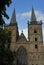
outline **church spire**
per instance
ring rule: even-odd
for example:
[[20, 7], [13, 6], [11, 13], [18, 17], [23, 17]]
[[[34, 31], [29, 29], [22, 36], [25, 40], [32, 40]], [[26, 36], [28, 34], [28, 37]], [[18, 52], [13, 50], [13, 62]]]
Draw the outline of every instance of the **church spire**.
[[31, 18], [31, 22], [36, 22], [36, 18], [35, 13], [33, 7], [32, 8]]
[[14, 10], [12, 14], [12, 19], [11, 17], [10, 25], [14, 25], [18, 22], [16, 22], [16, 18], [15, 7]]

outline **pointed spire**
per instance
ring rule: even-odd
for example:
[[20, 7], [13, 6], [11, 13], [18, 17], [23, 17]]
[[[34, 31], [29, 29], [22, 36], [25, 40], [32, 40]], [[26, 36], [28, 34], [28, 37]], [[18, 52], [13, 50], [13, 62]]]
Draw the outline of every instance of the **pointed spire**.
[[32, 7], [31, 19], [31, 22], [35, 22], [36, 20], [35, 11], [34, 13], [34, 8]]
[[10, 25], [14, 25], [18, 22], [16, 22], [16, 18], [15, 7], [12, 15], [12, 17], [10, 23]]

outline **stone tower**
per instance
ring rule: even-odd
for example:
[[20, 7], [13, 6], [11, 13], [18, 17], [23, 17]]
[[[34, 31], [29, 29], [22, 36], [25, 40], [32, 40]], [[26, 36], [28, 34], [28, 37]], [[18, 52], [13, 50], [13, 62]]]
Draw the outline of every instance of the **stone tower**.
[[43, 41], [42, 37], [43, 39], [42, 34], [42, 21], [37, 21], [36, 18], [35, 13], [33, 7], [32, 9], [31, 17], [31, 21], [32, 22], [28, 23], [28, 35], [29, 43], [32, 44], [32, 49], [34, 49], [34, 51], [38, 51], [36, 50], [42, 51], [43, 45]]
[[[37, 21], [35, 14], [34, 9], [32, 8], [32, 13], [31, 13], [31, 21], [30, 22], [28, 22], [28, 41], [22, 31], [21, 35], [19, 35], [19, 33], [18, 33], [18, 26], [16, 20], [15, 8], [12, 15], [11, 21], [9, 25], [5, 26], [5, 29], [7, 29], [12, 32], [12, 35], [11, 35], [11, 44], [10, 44], [10, 48], [13, 52], [16, 51], [17, 55], [16, 61], [13, 63], [17, 65], [44, 65], [44, 50], [43, 50], [44, 46], [43, 46], [43, 37], [42, 37], [42, 21]], [[15, 63], [16, 62], [16, 63]]]
[[19, 35], [18, 30], [18, 26], [16, 21], [16, 17], [15, 8], [14, 11], [13, 11], [11, 19], [10, 24], [5, 26], [5, 29], [7, 29], [12, 32], [11, 37], [11, 41], [10, 48], [13, 52], [14, 51], [14, 47]]

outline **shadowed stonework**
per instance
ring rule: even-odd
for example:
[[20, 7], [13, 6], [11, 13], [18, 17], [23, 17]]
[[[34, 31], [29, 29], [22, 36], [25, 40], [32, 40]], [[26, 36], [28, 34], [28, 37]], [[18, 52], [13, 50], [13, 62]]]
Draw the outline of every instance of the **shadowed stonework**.
[[26, 49], [22, 46], [18, 48], [17, 53], [17, 65], [28, 65], [27, 61], [28, 61], [27, 53]]
[[42, 21], [37, 21], [34, 10], [32, 7], [31, 21], [29, 22], [28, 23], [28, 40], [26, 39], [24, 33], [23, 35], [23, 31], [20, 36], [19, 34], [18, 27], [16, 20], [16, 17], [15, 8], [12, 15], [12, 18], [10, 24], [6, 26], [5, 24], [5, 29], [7, 29], [12, 32], [11, 38], [10, 49], [14, 52], [15, 50], [17, 54], [17, 58], [16, 63], [14, 61], [14, 64], [21, 65], [44, 65], [44, 48], [43, 43], [42, 30]]

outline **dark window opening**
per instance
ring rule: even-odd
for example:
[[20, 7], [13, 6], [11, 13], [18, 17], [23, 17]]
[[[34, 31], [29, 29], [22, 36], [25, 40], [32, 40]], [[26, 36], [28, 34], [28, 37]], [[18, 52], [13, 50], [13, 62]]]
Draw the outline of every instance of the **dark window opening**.
[[34, 29], [34, 33], [37, 33], [36, 29], [35, 31]]
[[32, 65], [34, 65], [33, 63]]
[[35, 45], [35, 48], [38, 48], [38, 45]]
[[37, 38], [35, 38], [35, 41], [37, 41]]
[[36, 65], [38, 65], [37, 63]]

